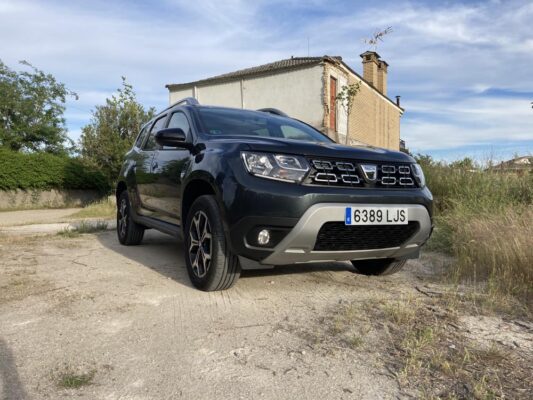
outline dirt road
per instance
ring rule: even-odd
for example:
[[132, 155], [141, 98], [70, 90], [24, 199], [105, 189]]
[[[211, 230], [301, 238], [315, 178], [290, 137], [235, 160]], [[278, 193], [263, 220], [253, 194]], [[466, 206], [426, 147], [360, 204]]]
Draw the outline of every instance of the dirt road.
[[[384, 278], [366, 277], [354, 274], [350, 264], [339, 263], [314, 266], [296, 266], [258, 272], [245, 272], [233, 290], [206, 294], [191, 287], [185, 269], [181, 244], [167, 236], [149, 230], [142, 246], [125, 248], [118, 244], [113, 231], [67, 239], [56, 236], [0, 240], [0, 399], [53, 399], [73, 395], [81, 399], [388, 399], [403, 397], [395, 377], [388, 371], [379, 351], [373, 351], [372, 346], [359, 351], [329, 343], [328, 335], [321, 323], [332, 311], [346, 304], [377, 302], [385, 298], [395, 299], [404, 296], [425, 296], [414, 288], [426, 276], [430, 261], [412, 262], [406, 272]], [[78, 387], [64, 378], [81, 375], [89, 384]]]
[[64, 219], [76, 212], [81, 210], [81, 208], [68, 208], [66, 209], [44, 209], [32, 210], [6, 211], [0, 212], [0, 227], [33, 224], [55, 223], [62, 219]]

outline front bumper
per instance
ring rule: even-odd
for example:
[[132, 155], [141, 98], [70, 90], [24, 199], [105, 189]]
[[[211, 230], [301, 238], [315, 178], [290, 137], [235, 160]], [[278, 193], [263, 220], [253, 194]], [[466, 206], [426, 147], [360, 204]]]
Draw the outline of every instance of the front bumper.
[[273, 250], [270, 255], [259, 262], [264, 265], [281, 265], [321, 261], [340, 261], [379, 258], [391, 258], [396, 259], [411, 258], [417, 255], [420, 248], [430, 236], [432, 224], [427, 208], [422, 205], [406, 204], [357, 204], [361, 206], [382, 207], [392, 206], [408, 208], [409, 221], [415, 221], [419, 223], [419, 229], [406, 241], [401, 246], [368, 250], [334, 251], [318, 251], [314, 250], [317, 235], [323, 224], [327, 222], [344, 221], [345, 209], [354, 205], [346, 203], [320, 203], [312, 206], [305, 212], [294, 227], [287, 235]]

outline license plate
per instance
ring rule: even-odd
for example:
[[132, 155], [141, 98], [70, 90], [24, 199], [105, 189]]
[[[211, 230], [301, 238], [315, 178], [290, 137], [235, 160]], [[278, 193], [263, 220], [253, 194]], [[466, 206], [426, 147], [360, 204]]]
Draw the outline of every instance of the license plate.
[[401, 225], [408, 224], [408, 209], [401, 207], [347, 207], [345, 211], [345, 225]]

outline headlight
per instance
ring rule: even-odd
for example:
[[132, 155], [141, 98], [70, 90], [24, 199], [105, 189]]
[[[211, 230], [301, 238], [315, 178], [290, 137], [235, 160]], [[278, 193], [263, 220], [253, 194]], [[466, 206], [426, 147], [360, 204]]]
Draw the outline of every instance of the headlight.
[[422, 169], [420, 165], [418, 164], [413, 164], [412, 168], [413, 172], [413, 173], [418, 184], [421, 188], [424, 188], [426, 184], [425, 177]]
[[301, 182], [310, 168], [305, 158], [291, 155], [263, 153], [247, 152], [241, 153], [245, 166], [249, 173], [256, 176], [271, 179], [294, 182]]

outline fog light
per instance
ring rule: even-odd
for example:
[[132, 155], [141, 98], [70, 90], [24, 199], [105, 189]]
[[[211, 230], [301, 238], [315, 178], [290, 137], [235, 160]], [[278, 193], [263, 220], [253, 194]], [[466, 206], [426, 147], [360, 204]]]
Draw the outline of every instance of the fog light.
[[270, 239], [270, 234], [269, 230], [265, 229], [264, 229], [259, 232], [257, 239], [258, 244], [262, 245], [266, 245], [269, 243]]

